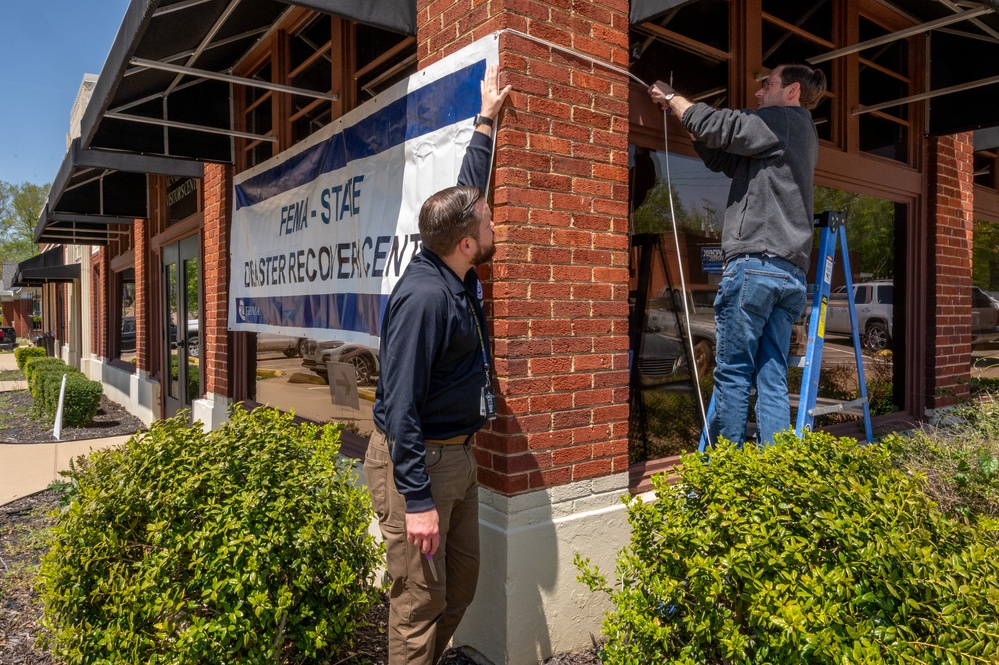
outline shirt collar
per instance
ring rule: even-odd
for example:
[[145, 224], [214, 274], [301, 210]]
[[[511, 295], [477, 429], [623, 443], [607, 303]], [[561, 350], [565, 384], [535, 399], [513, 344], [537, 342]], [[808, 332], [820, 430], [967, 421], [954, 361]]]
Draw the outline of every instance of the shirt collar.
[[[462, 279], [458, 277], [455, 273], [440, 257], [430, 250], [423, 246], [418, 257], [423, 256], [438, 268], [438, 269], [452, 293], [457, 294], [467, 293], [466, 285]], [[468, 272], [474, 272], [473, 268]]]

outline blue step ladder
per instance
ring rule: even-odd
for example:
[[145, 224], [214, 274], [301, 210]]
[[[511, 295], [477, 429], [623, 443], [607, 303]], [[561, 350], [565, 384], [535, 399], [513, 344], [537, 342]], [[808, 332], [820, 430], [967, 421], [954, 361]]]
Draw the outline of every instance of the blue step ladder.
[[[796, 421], [794, 431], [800, 436], [803, 432], [811, 430], [816, 416], [862, 407], [864, 425], [867, 442], [873, 441], [870, 411], [856, 311], [852, 279], [843, 212], [826, 211], [815, 216], [813, 225], [820, 230], [817, 278], [809, 321], [809, 329], [805, 353], [802, 358], [803, 370]], [[837, 240], [840, 246], [845, 278], [845, 294], [847, 299], [860, 394], [860, 398], [819, 407], [816, 405], [822, 357], [825, 340], [825, 324], [830, 295]], [[704, 453], [709, 444], [708, 429], [702, 431], [698, 451]], [[706, 415], [708, 423], [712, 419], [715, 409], [715, 400], [713, 394]]]

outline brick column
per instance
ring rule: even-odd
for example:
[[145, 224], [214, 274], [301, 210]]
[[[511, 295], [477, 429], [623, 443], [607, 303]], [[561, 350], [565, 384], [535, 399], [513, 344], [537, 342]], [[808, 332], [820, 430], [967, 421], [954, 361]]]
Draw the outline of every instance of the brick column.
[[[490, 488], [512, 494], [623, 471], [627, 469], [628, 371], [628, 221], [627, 180], [628, 82], [624, 76], [515, 35], [504, 34], [499, 45], [503, 81], [515, 86], [497, 131], [493, 199], [497, 249], [486, 294], [492, 296], [493, 341], [502, 417], [478, 438], [481, 481]], [[439, 1], [419, 3], [418, 51], [422, 67], [495, 30], [509, 27], [627, 69], [627, 2], [580, 2], [536, 1], [509, 0], [485, 3]]]
[[204, 311], [203, 316], [204, 327], [202, 359], [205, 363], [206, 391], [214, 396], [225, 397], [230, 395], [229, 342], [227, 327], [228, 313], [229, 259], [229, 220], [231, 204], [232, 174], [228, 166], [206, 163], [203, 186], [204, 206], [202, 286]]
[[954, 404], [968, 395], [967, 383], [971, 358], [971, 306], [973, 227], [973, 153], [972, 132], [960, 134], [932, 139], [929, 149], [928, 208], [928, 248], [931, 304], [928, 309], [926, 363], [926, 408], [937, 408]]
[[100, 358], [108, 360], [108, 327], [107, 304], [110, 298], [110, 276], [107, 267], [107, 247], [102, 247], [97, 253], [91, 255], [91, 268], [94, 272], [95, 284], [91, 307], [92, 319], [92, 352]]
[[[556, 651], [587, 647], [605, 607], [576, 584], [572, 553], [582, 550], [602, 567], [613, 568], [613, 554], [629, 538], [619, 495], [627, 489], [628, 365], [628, 77], [529, 39], [505, 32], [498, 43], [502, 82], [515, 88], [498, 122], [492, 196], [497, 253], [482, 273], [490, 318], [500, 416], [475, 437], [482, 496], [482, 563], [478, 595], [456, 635], [497, 664], [535, 662]], [[421, 68], [493, 32], [509, 28], [624, 69], [628, 67], [628, 1], [621, 0], [418, 0], [418, 55]]]
[[151, 372], [151, 346], [152, 332], [150, 324], [152, 318], [150, 292], [150, 275], [151, 271], [149, 249], [149, 220], [142, 218], [134, 220], [133, 233], [135, 295], [134, 311], [138, 314], [135, 318], [136, 336], [136, 352], [137, 368], [146, 372]]
[[33, 298], [19, 298], [15, 303], [13, 319], [12, 323], [19, 338], [28, 338], [33, 330]]

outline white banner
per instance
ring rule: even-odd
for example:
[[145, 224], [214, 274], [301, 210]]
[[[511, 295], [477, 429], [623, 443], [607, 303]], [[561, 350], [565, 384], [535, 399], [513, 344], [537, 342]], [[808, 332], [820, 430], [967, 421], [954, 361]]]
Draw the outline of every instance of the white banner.
[[472, 121], [481, 104], [480, 84], [487, 66], [498, 62], [498, 37], [493, 34], [428, 67], [362, 105], [289, 150], [235, 177], [232, 232], [229, 325], [230, 330], [265, 332], [324, 340], [336, 339], [377, 347], [382, 315], [389, 293], [420, 246], [417, 215], [424, 201], [436, 191], [455, 185], [463, 156], [474, 129]]

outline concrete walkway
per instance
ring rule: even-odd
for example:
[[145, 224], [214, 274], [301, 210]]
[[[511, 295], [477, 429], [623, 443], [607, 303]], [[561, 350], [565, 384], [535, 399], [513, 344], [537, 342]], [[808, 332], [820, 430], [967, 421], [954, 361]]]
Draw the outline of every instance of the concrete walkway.
[[[36, 444], [0, 443], [0, 506], [21, 497], [46, 489], [50, 482], [63, 479], [57, 472], [69, 469], [69, 461], [90, 451], [119, 445], [127, 440], [128, 435], [87, 440]], [[16, 369], [16, 362], [13, 353], [0, 353], [0, 370]], [[0, 392], [25, 389], [24, 381], [0, 381]]]

